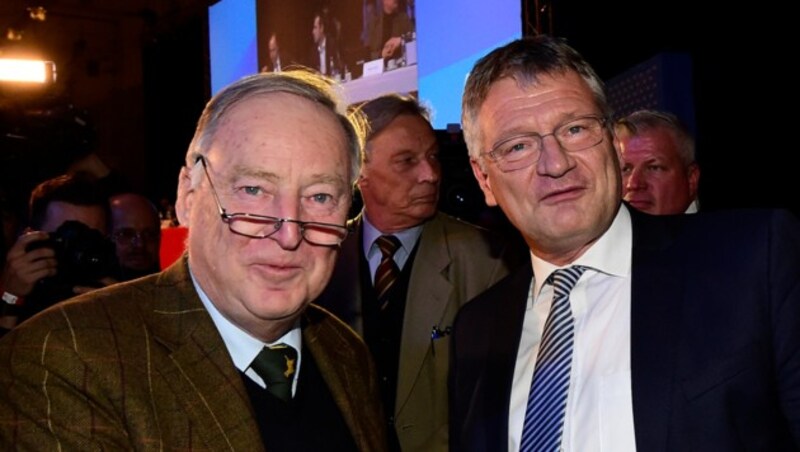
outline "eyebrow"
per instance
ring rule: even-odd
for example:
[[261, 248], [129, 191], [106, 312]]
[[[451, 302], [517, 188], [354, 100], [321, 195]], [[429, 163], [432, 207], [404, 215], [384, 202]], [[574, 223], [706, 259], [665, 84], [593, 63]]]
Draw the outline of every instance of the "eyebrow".
[[[233, 174], [232, 179], [239, 177], [252, 177], [274, 183], [278, 183], [281, 178], [279, 175], [271, 171], [254, 168], [252, 166], [240, 165], [233, 166]], [[335, 175], [323, 173], [321, 174], [314, 174], [310, 176], [311, 182], [309, 185], [317, 183], [326, 183], [338, 185], [342, 185], [345, 178]]]
[[239, 177], [252, 177], [273, 182], [277, 182], [280, 178], [277, 174], [271, 171], [251, 167], [253, 166], [239, 165], [235, 165], [233, 168], [231, 178], [232, 180]]

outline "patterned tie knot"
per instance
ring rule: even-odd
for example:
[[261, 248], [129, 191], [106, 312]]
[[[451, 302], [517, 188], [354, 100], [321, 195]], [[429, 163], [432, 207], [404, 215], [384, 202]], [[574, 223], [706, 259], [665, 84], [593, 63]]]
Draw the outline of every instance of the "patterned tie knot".
[[291, 391], [293, 379], [296, 372], [297, 352], [294, 348], [285, 344], [281, 343], [268, 347], [264, 347], [251, 364], [251, 368], [264, 380], [268, 391], [280, 399], [288, 402], [291, 398]]
[[382, 235], [377, 238], [375, 242], [382, 254], [383, 259], [392, 258], [401, 245], [399, 239], [392, 235]]
[[584, 266], [573, 266], [567, 268], [556, 270], [551, 274], [548, 280], [554, 287], [556, 297], [563, 296], [568, 296], [586, 269]]

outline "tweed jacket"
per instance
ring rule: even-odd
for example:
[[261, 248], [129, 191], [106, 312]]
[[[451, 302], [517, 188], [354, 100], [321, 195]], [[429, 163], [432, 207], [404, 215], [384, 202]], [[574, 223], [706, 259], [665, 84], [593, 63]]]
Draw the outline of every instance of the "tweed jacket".
[[[260, 451], [264, 448], [248, 394], [222, 339], [194, 289], [185, 256], [162, 273], [95, 291], [56, 305], [13, 330], [0, 343], [0, 450], [107, 450]], [[365, 345], [351, 329], [320, 308], [311, 304], [302, 317], [303, 338], [361, 451], [384, 450], [386, 441], [374, 368]]]
[[[412, 266], [402, 327], [397, 390], [394, 415], [395, 428], [403, 451], [446, 451], [448, 447], [448, 431], [447, 376], [448, 372], [449, 340], [448, 332], [459, 309], [470, 300], [504, 277], [520, 258], [528, 259], [527, 249], [523, 243], [515, 248], [510, 242], [486, 230], [460, 221], [441, 212], [424, 224]], [[344, 242], [330, 283], [318, 302], [363, 334], [362, 288], [360, 282], [362, 256], [362, 216], [358, 215], [352, 222], [353, 234]], [[441, 333], [437, 339], [432, 339], [432, 327], [436, 327]]]

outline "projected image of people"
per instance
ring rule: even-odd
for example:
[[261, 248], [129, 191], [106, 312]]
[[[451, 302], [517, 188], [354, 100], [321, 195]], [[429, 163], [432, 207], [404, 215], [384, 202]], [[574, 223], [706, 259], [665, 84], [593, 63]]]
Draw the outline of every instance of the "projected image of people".
[[[272, 71], [284, 69], [289, 63], [304, 65], [340, 81], [347, 82], [366, 76], [373, 76], [417, 64], [414, 0], [257, 0], [259, 67]], [[297, 56], [290, 61], [284, 55]], [[277, 57], [277, 47], [281, 53]], [[409, 74], [415, 79], [417, 74]]]

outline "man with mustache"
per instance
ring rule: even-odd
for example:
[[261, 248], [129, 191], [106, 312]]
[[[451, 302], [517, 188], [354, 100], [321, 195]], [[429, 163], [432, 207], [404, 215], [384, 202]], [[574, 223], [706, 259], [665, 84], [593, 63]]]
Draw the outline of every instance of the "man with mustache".
[[[368, 102], [360, 108], [370, 125], [358, 182], [364, 205], [363, 211], [350, 223], [354, 232], [345, 240], [330, 284], [320, 301], [362, 335], [376, 358], [386, 416], [395, 451], [446, 451], [448, 446], [447, 429], [448, 415], [446, 381], [449, 351], [449, 330], [457, 310], [469, 300], [487, 288], [507, 273], [504, 242], [486, 231], [437, 212], [441, 173], [438, 144], [426, 111], [414, 98], [397, 95], [386, 95]], [[397, 252], [383, 256], [386, 242], [393, 242]]]

